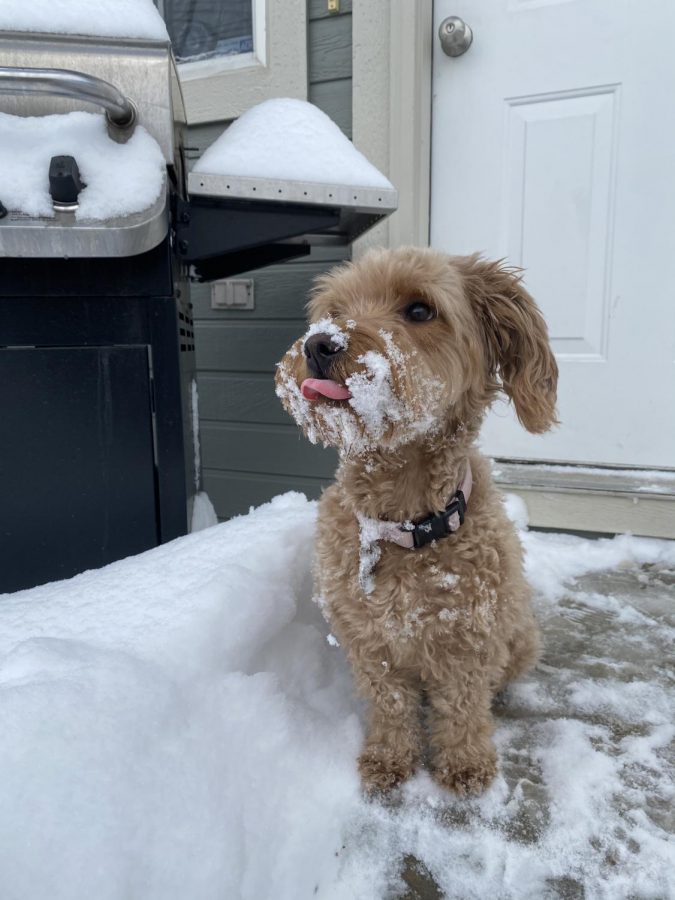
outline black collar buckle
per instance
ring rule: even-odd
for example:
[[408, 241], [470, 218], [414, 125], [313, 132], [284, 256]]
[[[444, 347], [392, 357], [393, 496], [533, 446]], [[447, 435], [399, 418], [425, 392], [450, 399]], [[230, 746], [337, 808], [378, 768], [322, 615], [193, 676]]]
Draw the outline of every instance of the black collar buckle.
[[452, 522], [452, 517], [457, 514], [459, 525], [463, 525], [467, 506], [463, 492], [459, 489], [441, 514], [433, 514], [416, 523], [412, 531], [414, 547], [418, 549], [448, 536], [457, 530], [456, 520]]

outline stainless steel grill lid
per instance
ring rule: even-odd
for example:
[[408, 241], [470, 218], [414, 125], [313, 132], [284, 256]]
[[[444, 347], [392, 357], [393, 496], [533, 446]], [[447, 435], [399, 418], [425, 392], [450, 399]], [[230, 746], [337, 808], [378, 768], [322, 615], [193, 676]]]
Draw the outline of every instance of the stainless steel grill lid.
[[[78, 198], [71, 204], [52, 203], [52, 208], [32, 213], [9, 203], [3, 193], [3, 175], [0, 171], [0, 200], [6, 211], [0, 222], [0, 257], [122, 257], [140, 254], [155, 247], [166, 237], [169, 227], [167, 172], [180, 168], [177, 134], [186, 121], [180, 87], [168, 41], [129, 40], [4, 32], [0, 36], [0, 112], [20, 118], [63, 116], [63, 121], [51, 120], [55, 131], [62, 127], [65, 138], [70, 123], [67, 114], [77, 111], [99, 114], [105, 112], [110, 144], [129, 142], [140, 125], [156, 144], [164, 160], [163, 173], [157, 176], [156, 195], [144, 208], [118, 214], [89, 217], [78, 215]], [[49, 161], [44, 161], [35, 176], [47, 185]], [[96, 174], [102, 183], [111, 176], [104, 170]], [[76, 161], [84, 150], [75, 146], [71, 152]], [[126, 188], [123, 181], [116, 186], [121, 192]]]
[[[75, 111], [104, 114], [110, 145], [136, 144], [149, 135], [164, 160], [154, 196], [141, 208], [89, 213], [92, 190], [71, 197], [72, 203], [49, 201], [37, 210], [9, 202], [3, 195], [3, 171], [0, 181], [0, 225], [0, 257], [123, 257], [145, 253], [171, 234], [177, 255], [201, 278], [222, 277], [237, 270], [232, 254], [266, 247], [258, 265], [304, 252], [290, 246], [349, 242], [397, 208], [396, 190], [258, 177], [235, 177], [221, 174], [191, 173], [188, 180], [182, 168], [182, 137], [186, 120], [178, 75], [168, 41], [0, 32], [0, 113], [25, 119], [61, 115], [63, 120], [54, 121], [54, 128], [70, 126], [66, 115]], [[126, 188], [125, 176], [109, 174], [104, 168], [94, 175], [105, 188]], [[81, 169], [86, 142], [76, 143], [70, 154]], [[41, 159], [36, 175], [46, 187], [50, 160]], [[254, 256], [244, 262], [255, 267]], [[219, 257], [226, 257], [219, 266], [214, 261]]]
[[[159, 144], [168, 165], [175, 164], [176, 144], [175, 127], [186, 123], [184, 106], [177, 73], [169, 42], [27, 33], [0, 32], [0, 63], [2, 67], [23, 70], [52, 69], [88, 75], [109, 83], [112, 89], [133, 103], [137, 113], [137, 120]], [[16, 85], [2, 87], [0, 78], [0, 111], [21, 116], [42, 116], [79, 110], [96, 111], [96, 107], [82, 95], [60, 96], [53, 92], [35, 90], [16, 92]]]

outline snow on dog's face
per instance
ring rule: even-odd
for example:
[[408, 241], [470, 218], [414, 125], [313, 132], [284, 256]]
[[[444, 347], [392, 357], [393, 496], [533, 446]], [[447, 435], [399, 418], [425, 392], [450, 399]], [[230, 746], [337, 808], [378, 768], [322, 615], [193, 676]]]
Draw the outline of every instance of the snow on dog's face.
[[338, 447], [344, 454], [357, 455], [377, 448], [391, 449], [435, 433], [452, 421], [457, 426], [478, 421], [500, 387], [513, 399], [520, 421], [531, 431], [544, 431], [553, 423], [557, 369], [548, 344], [545, 324], [535, 305], [512, 272], [474, 257], [450, 258], [431, 250], [403, 248], [392, 251], [371, 251], [359, 261], [341, 266], [318, 279], [309, 304], [311, 326], [278, 363], [276, 394], [310, 440]]

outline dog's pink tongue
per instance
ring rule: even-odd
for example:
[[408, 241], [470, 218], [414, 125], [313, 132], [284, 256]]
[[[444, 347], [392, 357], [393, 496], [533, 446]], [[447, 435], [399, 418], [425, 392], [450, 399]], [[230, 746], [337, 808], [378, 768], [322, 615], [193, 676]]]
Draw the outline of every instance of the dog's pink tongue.
[[345, 386], [331, 380], [310, 378], [304, 380], [301, 385], [301, 391], [304, 398], [311, 401], [317, 400], [321, 396], [336, 400], [343, 400], [348, 399], [352, 396], [350, 392]]

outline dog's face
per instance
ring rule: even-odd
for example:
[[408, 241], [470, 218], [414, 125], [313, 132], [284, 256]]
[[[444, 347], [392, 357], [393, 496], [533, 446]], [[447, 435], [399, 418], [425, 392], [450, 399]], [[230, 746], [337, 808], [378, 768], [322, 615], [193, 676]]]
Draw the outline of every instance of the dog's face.
[[545, 323], [534, 302], [511, 271], [475, 257], [451, 258], [430, 250], [403, 248], [391, 251], [372, 251], [356, 263], [343, 265], [318, 279], [309, 306], [311, 324], [308, 332], [296, 341], [279, 364], [276, 379], [278, 396], [311, 441], [338, 447], [343, 453], [358, 454], [377, 448], [393, 448], [446, 428], [476, 425], [500, 388], [512, 399], [521, 423], [532, 432], [546, 431], [555, 421], [556, 363], [549, 346]]

